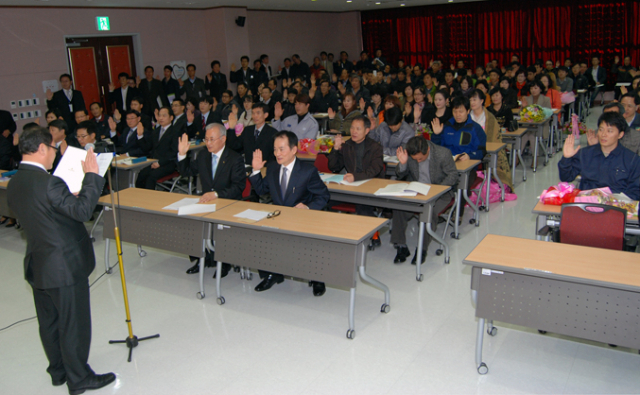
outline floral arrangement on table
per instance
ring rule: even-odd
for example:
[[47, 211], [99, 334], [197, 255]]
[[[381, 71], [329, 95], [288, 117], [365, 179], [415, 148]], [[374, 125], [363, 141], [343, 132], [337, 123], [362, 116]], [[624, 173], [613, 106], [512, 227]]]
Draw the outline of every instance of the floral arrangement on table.
[[421, 136], [427, 140], [431, 140], [431, 135], [433, 132], [428, 124], [424, 123], [420, 123], [422, 124], [415, 124], [415, 135], [417, 136]]
[[579, 121], [579, 117], [575, 114], [573, 114], [570, 122], [566, 122], [561, 129], [563, 134], [568, 134], [566, 135], [572, 134], [576, 137], [587, 133], [588, 129], [585, 123]]
[[547, 205], [561, 205], [567, 203], [573, 203], [575, 198], [580, 191], [572, 184], [565, 182], [560, 182], [560, 183], [547, 189], [543, 191], [539, 198], [540, 202]]
[[521, 122], [539, 122], [543, 121], [546, 117], [544, 109], [537, 104], [533, 104], [523, 108], [520, 112], [520, 116]]
[[334, 136], [321, 136], [316, 140], [307, 138], [299, 141], [299, 151], [308, 153], [312, 154], [325, 153], [330, 153], [334, 145]]
[[613, 194], [608, 187], [582, 191], [578, 189], [572, 184], [566, 182], [562, 182], [543, 191], [539, 198], [542, 203], [548, 205], [561, 205], [567, 203], [589, 203], [609, 205], [622, 208], [627, 210], [627, 219], [638, 219], [638, 210], [639, 202], [631, 199], [623, 194]]

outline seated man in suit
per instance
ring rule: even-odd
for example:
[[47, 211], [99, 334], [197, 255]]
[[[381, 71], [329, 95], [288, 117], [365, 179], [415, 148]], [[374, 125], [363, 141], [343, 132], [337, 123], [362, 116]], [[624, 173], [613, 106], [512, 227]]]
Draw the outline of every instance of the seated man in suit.
[[222, 121], [228, 121], [229, 115], [232, 111], [232, 107], [233, 101], [233, 92], [230, 90], [225, 90], [222, 94], [221, 98], [221, 102], [220, 102], [215, 110], [216, 114], [217, 112]]
[[87, 120], [89, 121], [84, 121], [79, 124], [76, 130], [76, 136], [79, 143], [82, 148], [86, 150], [93, 148], [94, 152], [98, 153], [113, 152], [113, 147], [109, 147], [107, 143], [97, 140], [97, 127], [93, 121]]
[[[286, 97], [281, 103], [283, 110], [282, 119], [286, 119], [292, 116], [296, 115], [295, 100], [299, 93], [297, 89], [293, 88], [285, 89]], [[274, 109], [275, 112], [275, 106]]]
[[199, 108], [201, 115], [196, 118], [195, 113], [188, 111], [187, 114], [187, 133], [190, 138], [202, 139], [204, 138], [206, 126], [215, 123], [222, 124], [219, 114], [213, 111], [214, 99], [207, 96], [208, 97], [201, 98], [199, 102]]
[[[399, 108], [393, 107], [384, 112], [384, 122], [371, 131], [370, 137], [375, 141], [379, 142], [382, 146], [384, 155], [395, 156], [398, 147], [405, 146], [409, 139], [416, 135], [414, 131], [404, 120], [402, 112]], [[370, 110], [371, 115], [373, 116], [373, 110]], [[372, 121], [376, 121], [375, 115]]]
[[634, 200], [640, 199], [640, 157], [620, 144], [619, 140], [624, 136], [624, 131], [628, 125], [623, 116], [615, 112], [607, 112], [602, 114], [598, 120], [598, 130], [597, 135], [599, 143], [583, 148], [575, 147], [575, 139], [572, 134], [567, 138], [563, 148], [563, 157], [558, 163], [560, 181], [571, 182], [580, 174], [581, 177], [579, 188], [583, 190], [609, 187], [613, 193], [623, 193]]
[[83, 92], [73, 89], [71, 76], [68, 74], [62, 74], [59, 79], [61, 89], [53, 94], [48, 88], [46, 92], [47, 102], [47, 106], [49, 110], [58, 110], [60, 114], [67, 123], [69, 130], [75, 130], [76, 125], [74, 117], [74, 112], [77, 110], [81, 110], [86, 108], [82, 93]]
[[318, 134], [319, 128], [318, 122], [316, 120], [309, 112], [311, 100], [307, 94], [298, 94], [295, 99], [295, 108], [296, 114], [288, 117], [283, 120], [284, 109], [280, 103], [276, 103], [274, 109], [274, 117], [272, 121], [272, 125], [277, 131], [288, 130], [294, 132], [297, 136], [299, 140], [306, 139], [316, 139]]
[[174, 116], [172, 124], [177, 131], [177, 132], [180, 137], [183, 133], [187, 133], [187, 119], [185, 113], [186, 106], [185, 102], [181, 99], [176, 99], [171, 103], [171, 108]]
[[136, 181], [136, 187], [155, 190], [157, 180], [174, 172], [176, 168], [176, 157], [178, 150], [179, 135], [177, 129], [172, 125], [173, 115], [170, 108], [164, 107], [158, 111], [158, 125], [153, 131], [150, 138], [143, 137], [138, 141], [145, 151], [150, 152], [150, 156], [158, 161], [143, 169], [140, 173]]
[[[211, 123], [206, 126], [206, 133], [204, 138], [209, 154], [201, 153], [193, 160], [186, 159], [189, 147], [189, 140], [187, 135], [183, 134], [179, 141], [178, 168], [182, 176], [200, 176], [203, 194], [199, 203], [209, 202], [218, 198], [240, 200], [246, 185], [246, 173], [242, 155], [230, 149], [225, 148], [226, 140], [226, 131], [221, 123]], [[195, 264], [187, 270], [188, 274], [199, 273], [199, 264], [197, 258], [192, 257], [192, 263], [195, 259]], [[223, 264], [221, 277], [225, 277], [230, 269], [230, 264]], [[208, 261], [213, 262], [213, 257], [206, 256]]]
[[249, 166], [252, 162], [254, 151], [258, 149], [261, 150], [263, 158], [268, 162], [275, 160], [273, 149], [273, 139], [278, 131], [265, 123], [268, 116], [268, 106], [262, 102], [253, 104], [251, 112], [254, 125], [245, 127], [241, 134], [237, 136], [235, 131], [235, 127], [237, 122], [235, 115], [231, 114], [229, 121], [229, 128], [227, 131], [227, 147], [240, 153], [244, 153], [245, 163]]
[[[149, 130], [153, 130], [152, 118], [143, 112], [144, 101], [141, 97], [137, 96], [132, 99], [130, 106], [132, 110], [137, 111], [140, 115], [141, 121], [145, 129]], [[119, 134], [122, 134], [124, 130], [128, 126], [126, 122], [121, 122], [123, 115], [127, 115], [127, 112], [121, 112], [117, 109], [115, 109], [112, 119], [113, 118], [117, 124], [117, 128], [116, 129]]]
[[[383, 159], [383, 149], [380, 144], [368, 136], [370, 131], [371, 125], [370, 120], [362, 116], [358, 116], [353, 119], [350, 127], [351, 139], [344, 142], [341, 135], [336, 135], [334, 146], [328, 156], [328, 166], [331, 171], [335, 173], [339, 172], [344, 168], [347, 172], [344, 177], [345, 181], [350, 182], [359, 181], [374, 178], [384, 178], [385, 165]], [[366, 205], [356, 204], [356, 214], [360, 215], [375, 216], [374, 211], [375, 207]], [[377, 231], [372, 238], [372, 243], [375, 247], [381, 245], [379, 234]]]
[[627, 93], [621, 96], [620, 103], [624, 106], [625, 110], [623, 115], [630, 129], [640, 129], [640, 114], [637, 113], [640, 103], [640, 98], [637, 94], [633, 93]]
[[323, 113], [327, 113], [329, 108], [332, 108], [336, 112], [338, 111], [340, 104], [337, 96], [335, 92], [331, 90], [330, 80], [326, 79], [323, 79], [319, 81], [320, 87], [319, 93], [313, 84], [309, 94], [312, 99], [310, 110], [314, 113], [318, 112]]
[[276, 100], [274, 100], [272, 93], [272, 89], [267, 86], [263, 86], [260, 92], [261, 101], [269, 107], [269, 115], [267, 119], [268, 122], [272, 121], [273, 117]]
[[[122, 134], [116, 139], [117, 153], [120, 154], [125, 154], [132, 157], [144, 157], [149, 154], [139, 140], [143, 138], [151, 139], [152, 131], [149, 129], [145, 128], [141, 120], [141, 114], [135, 110], [130, 110], [126, 115], [126, 123], [127, 127], [123, 129]], [[110, 118], [109, 123], [112, 133], [116, 128], [116, 123]]]
[[98, 132], [98, 140], [108, 139], [113, 137], [116, 135], [110, 133], [109, 125], [108, 121], [109, 117], [105, 115], [102, 103], [99, 102], [95, 102], [90, 105], [90, 110], [93, 117], [92, 121], [93, 120], [96, 124]]
[[[311, 164], [296, 159], [298, 140], [296, 134], [287, 130], [276, 133], [273, 144], [277, 163], [273, 162], [267, 166], [266, 177], [262, 177], [261, 170], [267, 162], [263, 160], [263, 153], [260, 149], [256, 149], [253, 155], [252, 164], [253, 171], [249, 179], [253, 187], [260, 196], [270, 193], [274, 204], [302, 209], [309, 209], [320, 210], [325, 207], [330, 197], [329, 191], [320, 178], [317, 169]], [[260, 277], [264, 280], [254, 288], [258, 292], [269, 290], [273, 285], [284, 282], [284, 275], [260, 270]], [[326, 289], [324, 283], [312, 281], [314, 296], [322, 296]]]
[[134, 97], [139, 95], [138, 91], [135, 87], [133, 88], [129, 87], [128, 81], [130, 76], [125, 72], [123, 72], [118, 75], [118, 79], [120, 84], [120, 88], [115, 88], [115, 85], [109, 83], [109, 94], [108, 96], [109, 104], [115, 103], [118, 110], [125, 112], [129, 110], [131, 101]]
[[[415, 181], [428, 184], [455, 186], [458, 180], [458, 173], [450, 150], [425, 139], [421, 136], [414, 136], [406, 143], [406, 149], [398, 147], [396, 153], [399, 163], [396, 169], [397, 180]], [[413, 214], [405, 211], [393, 210], [391, 242], [398, 251], [393, 263], [403, 263], [411, 254], [406, 243], [406, 227]], [[453, 188], [438, 198], [432, 208], [432, 216], [433, 220], [431, 224], [434, 231], [437, 231], [437, 214], [443, 210], [454, 198]], [[424, 263], [431, 236], [425, 231], [423, 237], [423, 249], [421, 255], [421, 263]], [[417, 246], [412, 263], [417, 264]]]
[[271, 78], [268, 82], [267, 86], [270, 88], [272, 95], [271, 94], [272, 99], [274, 102], [278, 102], [282, 101], [283, 97], [282, 92], [278, 91], [277, 86], [277, 79], [275, 78]]

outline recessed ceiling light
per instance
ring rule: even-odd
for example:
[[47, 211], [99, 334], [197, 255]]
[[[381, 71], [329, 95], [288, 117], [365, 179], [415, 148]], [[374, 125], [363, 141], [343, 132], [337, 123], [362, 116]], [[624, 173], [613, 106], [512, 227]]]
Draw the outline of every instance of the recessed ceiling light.
[[345, 2], [350, 3], [352, 2], [352, 0], [348, 0]]
[[448, 2], [453, 2], [453, 0], [448, 0]]
[[379, 5], [381, 4], [381, 2], [377, 2], [374, 4]]
[[405, 6], [404, 2], [403, 4], [399, 5], [402, 7]]

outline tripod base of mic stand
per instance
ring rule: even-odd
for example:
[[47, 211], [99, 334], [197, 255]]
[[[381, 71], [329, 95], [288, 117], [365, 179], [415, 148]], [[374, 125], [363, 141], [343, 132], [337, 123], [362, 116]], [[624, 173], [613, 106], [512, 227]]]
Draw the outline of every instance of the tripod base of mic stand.
[[129, 350], [128, 358], [128, 362], [131, 362], [133, 348], [138, 346], [139, 342], [154, 338], [158, 338], [161, 336], [158, 334], [155, 335], [139, 338], [137, 336], [129, 337], [124, 340], [110, 340], [108, 344], [118, 344], [125, 343]]

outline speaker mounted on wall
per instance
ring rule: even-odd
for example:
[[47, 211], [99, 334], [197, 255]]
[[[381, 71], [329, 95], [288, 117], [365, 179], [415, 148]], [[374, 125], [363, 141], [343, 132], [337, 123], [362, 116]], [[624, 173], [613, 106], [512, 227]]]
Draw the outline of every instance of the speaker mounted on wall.
[[246, 18], [245, 16], [238, 16], [235, 22], [239, 27], [244, 27]]

